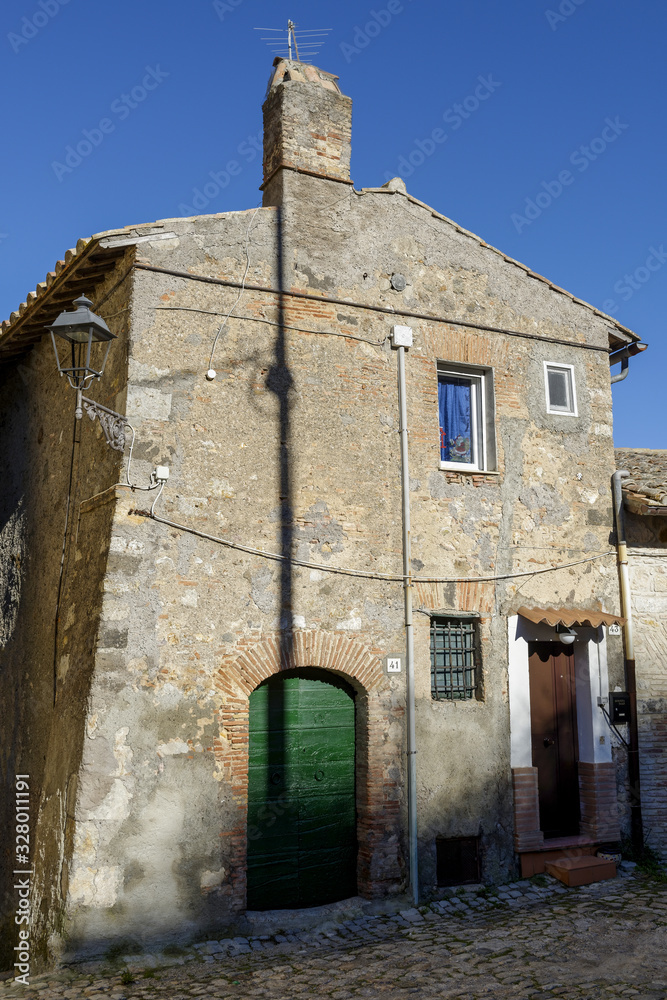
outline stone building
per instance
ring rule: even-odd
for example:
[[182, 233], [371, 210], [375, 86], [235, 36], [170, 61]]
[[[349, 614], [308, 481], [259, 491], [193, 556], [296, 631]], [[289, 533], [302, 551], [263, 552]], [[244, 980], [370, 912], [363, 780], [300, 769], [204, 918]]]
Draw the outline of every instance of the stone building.
[[[633, 333], [407, 194], [402, 180], [356, 191], [349, 177], [351, 104], [331, 75], [306, 65], [278, 61], [266, 96], [262, 208], [132, 226], [81, 239], [1, 328], [4, 494], [0, 553], [4, 590], [1, 695], [10, 738], [3, 750], [3, 771], [30, 775], [33, 940], [39, 959], [99, 952], [118, 942], [184, 939], [241, 924], [247, 909], [311, 905], [357, 894], [369, 900], [405, 890], [407, 878], [405, 638], [401, 471], [396, 341], [404, 335], [409, 456], [420, 890], [426, 896], [458, 881], [500, 881], [520, 870], [537, 871], [549, 850], [591, 850], [620, 836], [609, 734], [596, 700], [623, 679], [621, 639], [607, 638], [606, 626], [618, 620], [618, 584], [611, 548], [613, 451], [609, 352], [638, 341]], [[45, 328], [83, 292], [116, 336], [103, 377], [90, 390], [82, 420], [74, 418], [74, 394], [57, 374]], [[6, 877], [4, 907], [11, 925], [16, 902]], [[9, 795], [1, 828], [10, 831], [15, 799]]]
[[617, 468], [627, 470], [631, 475], [623, 481], [623, 500], [628, 554], [636, 665], [637, 707], [642, 817], [645, 842], [667, 862], [667, 520], [667, 451], [643, 449], [616, 449]]

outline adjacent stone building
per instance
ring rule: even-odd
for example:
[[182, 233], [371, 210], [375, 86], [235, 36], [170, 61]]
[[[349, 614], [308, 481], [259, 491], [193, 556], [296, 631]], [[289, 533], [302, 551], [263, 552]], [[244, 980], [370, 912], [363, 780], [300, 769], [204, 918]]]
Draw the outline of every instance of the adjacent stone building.
[[643, 449], [616, 449], [617, 468], [627, 470], [631, 475], [623, 481], [624, 512], [628, 550], [637, 679], [637, 704], [642, 817], [645, 842], [667, 862], [667, 519], [667, 451]]
[[[597, 700], [623, 681], [621, 638], [607, 638], [606, 626], [619, 620], [609, 476], [614, 472], [609, 352], [638, 340], [628, 329], [487, 244], [407, 193], [401, 180], [357, 191], [349, 178], [351, 103], [331, 75], [301, 63], [276, 62], [266, 98], [263, 206], [257, 209], [127, 227], [82, 240], [1, 328], [4, 492], [0, 560], [5, 596], [0, 693], [11, 736], [3, 751], [4, 774], [30, 774], [33, 940], [39, 958], [98, 953], [117, 943], [179, 940], [240, 925], [248, 908], [313, 905], [356, 893], [368, 899], [405, 891], [407, 877], [405, 628], [396, 325], [412, 331], [405, 357], [413, 586], [420, 887], [426, 895], [458, 881], [499, 881], [519, 871], [538, 871], [548, 850], [593, 850], [620, 837], [609, 733]], [[45, 328], [83, 292], [116, 335], [105, 374], [87, 393], [104, 406], [74, 419], [74, 394], [57, 374]], [[3, 878], [8, 928], [15, 908], [11, 878]], [[10, 831], [15, 800], [9, 795], [1, 828]]]

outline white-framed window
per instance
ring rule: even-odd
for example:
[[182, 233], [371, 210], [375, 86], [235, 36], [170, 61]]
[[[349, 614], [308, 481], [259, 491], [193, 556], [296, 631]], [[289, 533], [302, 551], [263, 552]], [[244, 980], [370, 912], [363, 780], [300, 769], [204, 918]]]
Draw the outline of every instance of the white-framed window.
[[544, 362], [546, 402], [548, 413], [577, 416], [577, 407], [574, 370], [572, 365]]
[[440, 437], [440, 468], [460, 471], [486, 471], [495, 469], [495, 447], [493, 413], [493, 382], [491, 369], [474, 366], [466, 367], [443, 362], [438, 364], [438, 402]]

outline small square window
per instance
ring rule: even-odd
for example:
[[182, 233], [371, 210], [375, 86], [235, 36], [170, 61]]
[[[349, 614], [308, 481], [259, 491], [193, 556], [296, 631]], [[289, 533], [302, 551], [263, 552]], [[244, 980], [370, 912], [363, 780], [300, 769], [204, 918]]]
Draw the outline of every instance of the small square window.
[[441, 363], [438, 368], [438, 399], [440, 438], [440, 467], [458, 471], [485, 471], [495, 469], [495, 451], [493, 417], [493, 386], [491, 369], [467, 368]]
[[480, 865], [480, 846], [478, 837], [452, 838], [436, 837], [436, 872], [437, 886], [442, 887], [477, 883], [481, 880]]
[[461, 700], [475, 698], [478, 689], [479, 677], [479, 659], [478, 626], [476, 619], [470, 618], [438, 618], [431, 619], [430, 647], [431, 651], [431, 691], [433, 700]]
[[577, 416], [576, 396], [573, 365], [558, 365], [545, 362], [545, 384], [547, 408], [547, 412], [557, 414]]

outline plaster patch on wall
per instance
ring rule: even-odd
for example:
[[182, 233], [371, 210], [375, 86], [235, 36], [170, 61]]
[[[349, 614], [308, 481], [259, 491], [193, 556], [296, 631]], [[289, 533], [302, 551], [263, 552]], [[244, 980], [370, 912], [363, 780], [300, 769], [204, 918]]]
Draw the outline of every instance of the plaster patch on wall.
[[109, 553], [121, 553], [139, 556], [145, 551], [145, 544], [137, 539], [127, 539], [119, 535], [115, 535], [110, 538]]
[[370, 621], [388, 631], [392, 631], [401, 629], [403, 623], [402, 602], [398, 601], [389, 601], [377, 604], [367, 599], [364, 603], [364, 613]]
[[185, 606], [195, 608], [198, 606], [198, 596], [196, 590], [192, 589], [187, 589], [182, 595], [180, 599], [180, 603]]
[[202, 871], [200, 879], [200, 885], [202, 890], [205, 891], [219, 887], [225, 879], [226, 871], [224, 867], [216, 871]]
[[162, 392], [157, 389], [144, 386], [129, 384], [127, 391], [127, 397], [126, 414], [129, 419], [134, 420], [151, 419], [149, 420], [167, 421], [171, 412], [172, 394]]
[[188, 744], [181, 740], [173, 738], [166, 743], [158, 744], [157, 749], [158, 756], [163, 757], [173, 755], [186, 754], [190, 752], [190, 748]]
[[76, 825], [74, 840], [74, 847], [73, 856], [76, 857], [79, 864], [88, 865], [92, 865], [96, 859], [99, 842], [99, 832], [97, 826], [92, 822], [83, 822]]
[[269, 589], [273, 580], [273, 574], [268, 567], [264, 565], [250, 573], [251, 591], [252, 600], [261, 612], [266, 614], [270, 613], [274, 608], [276, 601], [276, 595]]
[[114, 740], [114, 747], [113, 752], [117, 762], [117, 768], [113, 775], [118, 777], [127, 775], [131, 773], [127, 768], [132, 759], [133, 753], [132, 749], [127, 745], [125, 741], [129, 731], [129, 727], [124, 727], [116, 732]]
[[70, 879], [69, 888], [71, 902], [92, 907], [97, 909], [110, 908], [115, 904], [122, 881], [122, 876], [120, 866], [107, 866], [99, 868], [79, 867], [75, 869]]
[[130, 614], [129, 606], [118, 602], [106, 600], [100, 617], [103, 622], [121, 621], [127, 619]]
[[349, 618], [338, 623], [338, 628], [344, 630], [360, 630], [362, 625], [362, 619], [358, 615], [357, 609], [352, 609], [351, 613]]
[[142, 382], [157, 381], [170, 375], [170, 369], [160, 369], [151, 365], [139, 362], [131, 356], [128, 360], [128, 379], [131, 383], [135, 381]]
[[10, 640], [15, 629], [20, 599], [22, 575], [25, 553], [25, 520], [24, 499], [23, 496], [0, 532], [0, 646], [5, 646]]
[[341, 524], [333, 518], [329, 511], [328, 505], [324, 501], [320, 500], [307, 509], [304, 515], [296, 519], [294, 534], [298, 542], [297, 558], [307, 560], [315, 553], [326, 559], [334, 553], [343, 551], [343, 541], [345, 537]]
[[192, 516], [201, 510], [208, 507], [209, 500], [208, 497], [185, 497], [178, 495], [177, 500], [178, 508], [181, 513]]
[[219, 498], [230, 499], [235, 496], [235, 492], [227, 479], [213, 479], [208, 482], [209, 490], [211, 495]]
[[113, 823], [117, 829], [129, 815], [132, 794], [120, 778], [115, 778], [110, 790], [100, 804], [94, 809], [88, 812], [88, 819]]
[[583, 545], [584, 551], [596, 551], [600, 550], [600, 541], [597, 535], [592, 532], [587, 532], [583, 539]]
[[168, 682], [161, 687], [155, 689], [155, 695], [154, 704], [160, 703], [161, 707], [167, 709], [174, 708], [180, 703], [182, 695], [179, 689], [174, 685]]
[[551, 525], [563, 524], [570, 517], [570, 509], [568, 504], [563, 500], [562, 495], [557, 489], [544, 483], [537, 483], [521, 490], [519, 497], [520, 502], [531, 511], [533, 519], [536, 523]]

